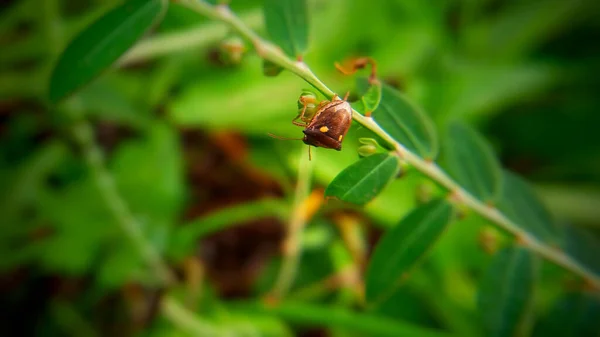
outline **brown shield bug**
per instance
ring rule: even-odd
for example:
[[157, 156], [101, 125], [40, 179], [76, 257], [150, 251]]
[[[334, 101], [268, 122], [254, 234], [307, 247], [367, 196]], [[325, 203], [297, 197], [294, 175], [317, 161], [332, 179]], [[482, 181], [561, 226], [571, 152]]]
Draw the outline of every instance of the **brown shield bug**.
[[[324, 100], [315, 108], [308, 109], [308, 107], [316, 103], [316, 97], [313, 95], [304, 95], [300, 97], [299, 102], [303, 107], [299, 115], [291, 122], [295, 125], [306, 128], [303, 130], [304, 136], [301, 140], [309, 146], [309, 158], [310, 156], [310, 146], [321, 147], [341, 151], [343, 140], [350, 127], [352, 120], [352, 109], [349, 103], [346, 101], [348, 94], [342, 100], [335, 94], [331, 101]], [[270, 136], [281, 139], [289, 139], [272, 135]]]

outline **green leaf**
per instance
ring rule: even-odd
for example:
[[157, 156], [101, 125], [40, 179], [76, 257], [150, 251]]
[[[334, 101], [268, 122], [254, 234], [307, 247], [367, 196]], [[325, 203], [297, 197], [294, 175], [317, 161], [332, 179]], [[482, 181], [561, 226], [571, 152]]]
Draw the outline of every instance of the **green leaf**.
[[[146, 239], [157, 251], [162, 253], [167, 248], [171, 228], [179, 218], [185, 191], [185, 184], [183, 178], [183, 158], [177, 134], [175, 129], [162, 122], [150, 123], [140, 138], [125, 142], [118, 148], [111, 163], [111, 170], [117, 188], [136, 220], [143, 226], [143, 233]], [[110, 252], [103, 264], [98, 270], [98, 279], [100, 284], [106, 287], [115, 287], [132, 278], [140, 280], [149, 278], [142, 271], [143, 262], [135, 248], [127, 237], [121, 236], [112, 240], [112, 246]]]
[[245, 203], [222, 209], [208, 214], [193, 220], [177, 229], [173, 236], [169, 252], [172, 257], [176, 259], [186, 256], [193, 250], [195, 242], [203, 237], [219, 231], [225, 230], [233, 226], [242, 224], [252, 220], [266, 218], [276, 218], [284, 221], [287, 216], [287, 211], [288, 205], [283, 201], [275, 199], [265, 199], [253, 202]]
[[335, 177], [325, 191], [325, 196], [335, 197], [343, 201], [361, 205], [367, 203], [379, 194], [383, 189], [399, 172], [399, 162], [397, 157], [386, 153], [380, 153], [362, 159], [348, 167]]
[[263, 60], [263, 74], [268, 77], [273, 77], [278, 75], [283, 71], [282, 67], [272, 62], [267, 60]]
[[361, 81], [367, 81], [368, 88], [361, 98], [360, 101], [362, 105], [361, 110], [362, 114], [369, 114], [376, 110], [381, 102], [382, 94], [382, 86], [381, 82], [377, 81], [373, 83], [368, 84], [368, 81], [364, 79], [358, 79]]
[[524, 230], [533, 235], [544, 242], [558, 244], [560, 243], [558, 229], [552, 220], [550, 215], [533, 190], [523, 179], [512, 173], [504, 170], [502, 179], [503, 183], [502, 196], [498, 206], [499, 209]]
[[599, 337], [598, 322], [600, 321], [600, 301], [592, 294], [588, 294], [581, 292], [575, 293], [568, 293], [558, 300], [547, 316], [542, 318], [533, 335], [536, 337], [553, 337], [576, 336], [588, 336]]
[[387, 232], [376, 246], [367, 271], [366, 282], [366, 299], [372, 303], [379, 302], [392, 295], [394, 291], [401, 283], [404, 277], [410, 270], [429, 250], [451, 221], [452, 213], [452, 206], [444, 199], [433, 201], [414, 210], [401, 220], [399, 224]]
[[276, 305], [271, 305], [261, 302], [234, 302], [227, 304], [228, 311], [239, 313], [263, 313], [280, 317], [295, 325], [304, 326], [327, 327], [351, 331], [358, 336], [372, 336], [385, 337], [408, 336], [431, 337], [448, 337], [452, 335], [441, 330], [422, 327], [409, 322], [369, 313], [360, 313], [340, 307], [317, 305], [295, 301], [286, 301]]
[[463, 187], [477, 198], [485, 202], [495, 203], [500, 196], [502, 177], [501, 167], [491, 148], [481, 136], [477, 132], [466, 126], [458, 123], [454, 123], [450, 125], [446, 139], [444, 143], [444, 162], [451, 176]]
[[597, 258], [600, 256], [600, 240], [591, 232], [583, 228], [579, 228], [574, 226], [564, 226], [564, 249], [567, 254], [587, 267], [597, 275], [600, 275], [600, 259]]
[[[389, 135], [408, 149], [427, 159], [434, 159], [438, 151], [438, 144], [436, 132], [431, 121], [427, 115], [411, 103], [405, 96], [389, 85], [382, 84], [382, 96], [378, 108], [373, 112], [372, 117]], [[368, 84], [368, 80], [364, 79], [359, 82], [359, 88], [367, 88]]]
[[114, 217], [105, 202], [101, 198], [93, 181], [88, 177], [59, 190], [50, 190], [40, 191], [38, 196], [39, 214], [49, 224], [53, 234], [39, 242], [40, 248], [38, 256], [41, 267], [48, 271], [69, 275], [81, 275], [90, 271], [94, 266], [93, 262], [97, 259], [103, 247], [119, 239], [120, 234]]
[[147, 128], [142, 138], [129, 141], [122, 144], [114, 155], [111, 165], [111, 171], [114, 175], [115, 183], [121, 194], [126, 200], [133, 213], [145, 218], [146, 225], [153, 225], [157, 227], [172, 225], [178, 218], [185, 191], [183, 160], [183, 156], [180, 146], [178, 136], [175, 129], [162, 122], [156, 122]]
[[502, 250], [495, 256], [480, 285], [478, 297], [478, 307], [482, 317], [482, 321], [487, 333], [484, 335], [494, 337], [525, 336], [529, 326], [529, 320], [532, 310], [534, 287], [536, 276], [536, 262], [534, 257], [525, 247], [511, 246]]
[[159, 0], [130, 0], [108, 12], [77, 36], [68, 46], [60, 57], [50, 79], [50, 86], [49, 97], [52, 102], [58, 102], [93, 79], [110, 66], [136, 42], [153, 24], [166, 9], [169, 1]]
[[266, 28], [272, 40], [283, 49], [286, 54], [293, 57], [301, 57], [303, 52], [306, 50], [308, 43], [308, 28], [307, 5], [305, 0], [265, 0], [264, 8], [264, 12]]

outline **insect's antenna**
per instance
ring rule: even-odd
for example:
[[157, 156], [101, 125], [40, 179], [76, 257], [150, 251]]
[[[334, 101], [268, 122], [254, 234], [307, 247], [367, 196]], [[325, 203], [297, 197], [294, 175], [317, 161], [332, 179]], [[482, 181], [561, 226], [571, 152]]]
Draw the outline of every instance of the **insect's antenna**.
[[303, 140], [303, 138], [290, 138], [279, 136], [269, 133], [267, 133], [267, 135], [273, 138], [283, 140]]
[[312, 159], [311, 150], [311, 146], [308, 146], [309, 161], [313, 160]]

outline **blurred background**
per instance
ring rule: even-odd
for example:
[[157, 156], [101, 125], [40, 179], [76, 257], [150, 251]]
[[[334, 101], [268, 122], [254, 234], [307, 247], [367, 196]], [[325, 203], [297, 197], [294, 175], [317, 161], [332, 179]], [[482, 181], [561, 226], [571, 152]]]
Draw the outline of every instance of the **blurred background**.
[[[360, 304], [360, 275], [371, 248], [385, 229], [394, 225], [417, 204], [432, 197], [437, 188], [416, 173], [396, 181], [364, 209], [319, 201], [322, 191], [338, 172], [357, 160], [358, 138], [363, 130], [353, 126], [341, 152], [315, 148], [310, 164], [303, 143], [269, 138], [267, 132], [288, 137], [301, 137], [301, 128], [293, 126], [299, 93], [309, 86], [290, 72], [265, 78], [261, 61], [251, 50], [241, 55], [229, 55], [222, 42], [234, 38], [221, 23], [211, 22], [182, 7], [171, 5], [162, 23], [109, 70], [59, 108], [47, 104], [48, 77], [59, 54], [77, 33], [121, 1], [111, 0], [3, 0], [0, 19], [0, 333], [7, 336], [175, 336], [186, 335], [160, 312], [160, 296], [168, 291], [186, 307], [213, 322], [247, 327], [261, 336], [369, 336], [349, 329], [347, 320], [336, 321], [335, 310], [351, 310]], [[369, 1], [311, 0], [310, 45], [305, 61], [323, 81], [340, 94], [354, 89], [354, 80], [335, 71], [334, 62], [367, 54], [378, 62], [379, 76], [408, 95], [432, 117], [441, 135], [449, 121], [461, 120], [482, 131], [506, 167], [529, 179], [557, 221], [589, 230], [592, 242], [600, 227], [600, 51], [600, 2], [592, 0], [443, 0], [425, 1], [403, 0]], [[477, 284], [490, 259], [498, 233], [469, 218], [452, 227], [397, 294], [373, 314], [435, 331], [451, 331], [460, 336], [482, 335], [476, 318], [475, 299]], [[301, 241], [302, 257], [287, 299], [304, 303], [277, 311], [258, 304], [273, 287], [282, 259], [281, 249], [293, 208], [299, 168], [314, 204]], [[547, 336], [549, 331], [557, 332], [556, 321], [573, 276], [546, 263], [537, 289], [535, 334]], [[163, 256], [179, 282], [167, 290], [159, 285], [118, 223], [123, 220], [139, 223], [152, 251]], [[262, 34], [262, 1], [231, 1], [231, 6], [244, 22]], [[597, 332], [598, 302], [585, 302], [579, 329]], [[108, 172], [118, 193], [108, 201], [95, 181]], [[99, 149], [105, 155], [106, 173], [93, 170]]]

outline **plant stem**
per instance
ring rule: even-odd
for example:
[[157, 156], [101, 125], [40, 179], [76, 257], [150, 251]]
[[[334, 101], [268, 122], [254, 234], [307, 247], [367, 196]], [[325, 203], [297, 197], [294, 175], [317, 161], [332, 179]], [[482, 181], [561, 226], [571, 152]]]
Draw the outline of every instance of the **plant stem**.
[[208, 324], [182, 306], [181, 304], [170, 296], [165, 296], [161, 302], [161, 310], [165, 316], [179, 327], [194, 336], [226, 336], [223, 332], [213, 326]]
[[301, 254], [301, 243], [303, 230], [310, 212], [307, 208], [307, 203], [310, 203], [310, 196], [307, 200], [307, 196], [310, 190], [310, 186], [312, 171], [312, 164], [308, 159], [304, 152], [301, 152], [297, 185], [295, 191], [294, 202], [294, 206], [287, 230], [287, 235], [284, 241], [284, 252], [280, 270], [270, 295], [276, 300], [281, 299], [290, 289], [296, 276]]
[[[465, 190], [434, 163], [426, 160], [409, 151], [401, 144], [396, 141], [371, 118], [362, 115], [356, 111], [353, 111], [353, 119], [376, 134], [393, 147], [398, 156], [437, 183], [450, 191], [459, 200], [473, 211], [503, 230], [515, 236], [520, 243], [550, 261], [582, 277], [596, 289], [600, 289], [600, 278], [587, 268], [560, 250], [543, 243], [522, 229], [504, 215], [497, 209], [478, 200]], [[318, 79], [315, 75], [303, 62], [290, 59], [277, 47], [271, 43], [264, 40], [246, 26], [224, 5], [214, 6], [200, 0], [176, 0], [182, 5], [210, 18], [226, 23], [233, 30], [253, 44], [260, 57], [286, 69], [299, 76], [328, 98], [333, 98], [334, 92]]]
[[[114, 216], [124, 233], [131, 241], [141, 256], [150, 266], [155, 276], [164, 287], [175, 283], [175, 278], [158, 252], [144, 236], [141, 226], [129, 209], [117, 190], [112, 177], [106, 168], [102, 152], [94, 140], [91, 126], [87, 121], [81, 120], [72, 129], [74, 137], [81, 149], [85, 159], [91, 171], [93, 179], [98, 188], [102, 198]], [[183, 307], [179, 303], [169, 296], [164, 296], [160, 303], [163, 314], [177, 326], [198, 336], [224, 336], [214, 326], [205, 322]]]
[[[206, 24], [176, 32], [166, 33], [148, 38], [138, 43], [118, 61], [118, 66], [125, 66], [129, 64], [150, 59], [159, 56], [181, 51], [186, 51], [213, 43], [227, 34], [227, 30], [221, 25], [215, 22], [211, 22]], [[252, 10], [240, 18], [250, 27], [255, 27], [259, 25], [262, 18], [259, 10]]]
[[125, 234], [128, 236], [142, 257], [151, 267], [156, 277], [164, 286], [173, 283], [175, 279], [159, 254], [150, 243], [146, 240], [139, 224], [117, 191], [114, 181], [112, 177], [105, 167], [102, 152], [94, 141], [91, 126], [85, 121], [80, 121], [74, 126], [73, 131], [74, 136], [82, 150], [82, 153], [92, 173], [92, 177], [100, 193], [102, 198], [107, 205]]
[[[113, 177], [107, 169], [102, 151], [95, 141], [92, 128], [83, 116], [81, 106], [77, 98], [72, 98], [61, 111], [74, 121], [71, 131], [74, 139], [79, 147], [91, 172], [91, 176], [99, 191], [101, 198], [110, 210], [124, 234], [128, 237], [145, 262], [149, 265], [157, 280], [164, 286], [171, 285], [177, 280], [170, 270], [160, 254], [144, 235], [141, 225], [131, 212], [126, 203], [119, 193], [115, 185]], [[194, 315], [169, 296], [164, 296], [161, 300], [161, 308], [164, 315], [171, 320], [174, 324], [199, 336], [225, 336], [221, 331], [217, 335], [217, 330], [210, 325]], [[59, 12], [58, 2], [54, 0], [50, 4], [46, 14], [50, 16], [45, 22], [51, 38], [54, 39], [53, 44], [59, 45], [64, 39], [60, 25], [53, 23], [58, 22]], [[35, 1], [27, 0], [28, 6]], [[56, 53], [56, 48], [50, 51]]]

